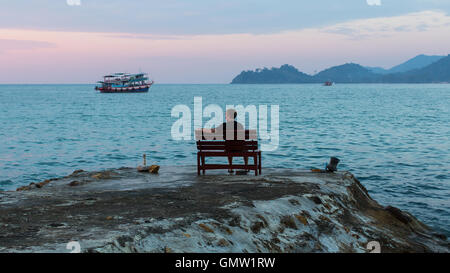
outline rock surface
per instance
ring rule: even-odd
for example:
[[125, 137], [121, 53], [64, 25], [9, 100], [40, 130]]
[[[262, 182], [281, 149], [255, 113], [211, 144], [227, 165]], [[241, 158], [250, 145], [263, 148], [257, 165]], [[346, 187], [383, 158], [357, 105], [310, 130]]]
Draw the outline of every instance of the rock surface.
[[137, 172], [135, 168], [124, 168], [99, 172], [86, 172], [79, 170], [68, 176], [58, 179], [47, 180], [37, 186], [24, 187], [18, 192], [0, 192], [0, 252], [70, 252], [66, 247], [70, 241], [79, 242], [83, 252], [324, 252], [370, 252], [371, 246], [379, 244], [382, 252], [450, 252], [449, 244], [446, 238], [435, 233], [408, 213], [393, 207], [383, 207], [371, 198], [359, 181], [350, 172], [314, 173], [307, 171], [265, 169], [262, 176], [229, 175], [212, 171], [207, 176], [197, 176], [195, 167], [162, 167], [159, 175]]

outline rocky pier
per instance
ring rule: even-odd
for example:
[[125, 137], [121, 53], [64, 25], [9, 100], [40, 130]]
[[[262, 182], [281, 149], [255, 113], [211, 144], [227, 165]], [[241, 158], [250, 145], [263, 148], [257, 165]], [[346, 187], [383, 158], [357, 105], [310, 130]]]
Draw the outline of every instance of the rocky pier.
[[243, 175], [228, 175], [213, 171], [204, 176], [196, 176], [196, 167], [162, 167], [158, 174], [142, 173], [133, 168], [124, 168], [95, 172], [76, 171], [65, 177], [45, 181], [21, 188], [14, 192], [0, 192], [0, 252], [70, 252], [67, 248], [69, 242], [78, 242], [82, 252], [200, 252], [266, 253], [337, 252], [450, 252], [450, 246], [446, 237], [436, 233], [409, 213], [390, 206], [383, 206], [373, 200], [362, 184], [350, 172], [322, 173], [290, 169], [264, 169], [263, 176]]

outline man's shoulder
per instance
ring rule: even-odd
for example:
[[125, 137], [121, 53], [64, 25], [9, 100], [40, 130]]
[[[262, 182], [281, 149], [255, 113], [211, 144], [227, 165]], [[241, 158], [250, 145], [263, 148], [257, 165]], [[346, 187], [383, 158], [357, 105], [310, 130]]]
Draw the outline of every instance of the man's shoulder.
[[237, 124], [236, 128], [237, 126], [237, 130], [244, 130], [244, 126], [240, 123], [236, 121], [234, 122]]
[[238, 130], [244, 130], [244, 126], [240, 123], [236, 121], [232, 121], [234, 122], [225, 122], [220, 125], [215, 129], [218, 131], [220, 131], [224, 129], [227, 130], [234, 130], [235, 127]]

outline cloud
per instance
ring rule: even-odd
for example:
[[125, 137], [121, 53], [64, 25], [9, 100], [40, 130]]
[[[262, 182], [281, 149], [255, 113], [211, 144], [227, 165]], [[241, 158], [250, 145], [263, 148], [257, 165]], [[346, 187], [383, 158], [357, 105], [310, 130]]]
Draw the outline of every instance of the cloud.
[[341, 1], [331, 0], [309, 1], [287, 0], [281, 1], [235, 0], [220, 1], [200, 0], [191, 1], [181, 0], [157, 1], [127, 0], [13, 0], [0, 8], [0, 28], [29, 29], [35, 29], [53, 31], [96, 32], [114, 33], [116, 32], [167, 35], [193, 35], [247, 33], [260, 34], [274, 33], [282, 31], [317, 27], [350, 20], [369, 18], [376, 16], [396, 16], [407, 13], [438, 9], [450, 12], [450, 1], [446, 0], [353, 0]]
[[450, 16], [441, 11], [424, 11], [422, 12], [412, 13], [400, 16], [378, 18], [355, 20], [338, 24], [320, 29], [321, 32], [338, 34], [346, 36], [351, 39], [359, 39], [383, 37], [397, 35], [395, 33], [417, 31], [426, 31], [431, 29], [446, 28], [450, 23]]
[[43, 48], [52, 48], [56, 46], [54, 43], [47, 42], [43, 41], [23, 40], [4, 39], [0, 39], [0, 53], [3, 53], [8, 51], [19, 50], [31, 50]]
[[381, 6], [382, 2], [381, 4], [381, 0], [367, 0], [367, 4], [370, 6]]
[[81, 6], [81, 0], [66, 0], [67, 5], [72, 6]]
[[151, 40], [183, 40], [190, 39], [194, 36], [190, 35], [163, 35], [143, 34], [134, 34], [124, 33], [116, 34], [118, 33], [114, 33], [112, 34], [108, 34], [104, 35], [105, 37], [112, 38], [130, 39]]

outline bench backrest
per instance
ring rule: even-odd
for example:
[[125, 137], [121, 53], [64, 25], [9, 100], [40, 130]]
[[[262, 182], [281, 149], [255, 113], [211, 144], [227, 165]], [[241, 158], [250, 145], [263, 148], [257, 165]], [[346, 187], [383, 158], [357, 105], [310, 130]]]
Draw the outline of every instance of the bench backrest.
[[249, 130], [233, 132], [229, 134], [225, 134], [225, 136], [235, 136], [230, 140], [224, 140], [224, 133], [210, 133], [206, 134], [200, 130], [198, 131], [196, 130], [197, 147], [199, 151], [229, 151], [233, 152], [248, 151], [254, 151], [258, 150], [258, 144], [256, 130]]
[[196, 131], [195, 129], [195, 138], [197, 141], [202, 140], [257, 140], [257, 131], [255, 130], [238, 130], [236, 131], [232, 130], [228, 130], [224, 132], [207, 133], [205, 132], [201, 129], [197, 129]]
[[258, 142], [256, 141], [242, 141], [238, 140], [212, 141], [203, 141], [199, 140], [201, 141], [197, 141], [197, 149], [200, 151], [228, 151], [232, 152], [253, 151], [257, 151], [258, 149]]

